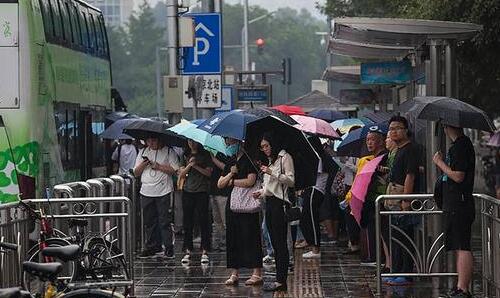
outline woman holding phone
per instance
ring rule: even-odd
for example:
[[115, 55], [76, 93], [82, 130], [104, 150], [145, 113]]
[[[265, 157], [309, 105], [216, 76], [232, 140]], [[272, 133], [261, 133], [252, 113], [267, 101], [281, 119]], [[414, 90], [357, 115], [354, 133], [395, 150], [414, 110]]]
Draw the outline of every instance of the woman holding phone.
[[260, 169], [264, 175], [264, 181], [263, 188], [253, 194], [255, 199], [266, 199], [265, 217], [275, 255], [276, 271], [276, 282], [270, 285], [264, 287], [264, 291], [273, 291], [277, 292], [278, 296], [287, 291], [287, 280], [289, 260], [289, 253], [287, 245], [288, 224], [285, 218], [285, 210], [291, 205], [288, 196], [288, 189], [294, 186], [295, 182], [294, 167], [292, 156], [280, 147], [271, 133], [265, 133], [260, 140], [260, 150], [264, 153], [268, 160], [268, 164], [261, 164]]

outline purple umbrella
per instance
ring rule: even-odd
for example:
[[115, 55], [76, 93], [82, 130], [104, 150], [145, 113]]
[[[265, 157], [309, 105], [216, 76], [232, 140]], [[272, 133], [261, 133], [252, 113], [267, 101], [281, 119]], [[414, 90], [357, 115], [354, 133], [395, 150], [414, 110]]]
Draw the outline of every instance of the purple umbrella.
[[487, 145], [489, 146], [496, 147], [500, 147], [500, 130], [496, 132], [490, 137], [489, 143], [488, 141]]

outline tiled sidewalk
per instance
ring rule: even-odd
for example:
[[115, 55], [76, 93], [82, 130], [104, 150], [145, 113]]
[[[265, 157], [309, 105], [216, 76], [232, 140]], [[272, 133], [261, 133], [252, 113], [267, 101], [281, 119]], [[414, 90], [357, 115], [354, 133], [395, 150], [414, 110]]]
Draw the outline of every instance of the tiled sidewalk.
[[[193, 255], [191, 265], [186, 267], [181, 265], [180, 261], [182, 254], [176, 254], [176, 260], [168, 261], [161, 258], [142, 260], [137, 260], [135, 265], [136, 291], [136, 297], [273, 297], [272, 293], [263, 292], [261, 287], [250, 287], [244, 286], [244, 280], [250, 276], [250, 270], [243, 270], [240, 274], [240, 285], [235, 287], [225, 286], [224, 281], [230, 276], [225, 264], [225, 253], [210, 253], [210, 265], [202, 266], [199, 262], [199, 255]], [[375, 268], [360, 266], [358, 256], [344, 255], [340, 248], [330, 245], [323, 248], [321, 260], [301, 260], [301, 250], [296, 251], [295, 272], [289, 276], [289, 297], [353, 297], [357, 298], [374, 297], [376, 289], [375, 278]], [[383, 297], [438, 297], [447, 290], [432, 287], [432, 281], [415, 281], [414, 286], [400, 287], [384, 287]], [[265, 274], [264, 281], [273, 281], [274, 267], [264, 267]], [[480, 285], [476, 278], [475, 289]]]

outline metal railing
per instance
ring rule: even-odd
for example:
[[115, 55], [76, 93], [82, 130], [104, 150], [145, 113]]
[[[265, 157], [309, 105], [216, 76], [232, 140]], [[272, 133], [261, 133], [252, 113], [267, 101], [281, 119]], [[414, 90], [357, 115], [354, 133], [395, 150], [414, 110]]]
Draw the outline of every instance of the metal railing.
[[[125, 257], [127, 269], [129, 276], [128, 285], [131, 285], [131, 295], [134, 296], [133, 243], [133, 238], [131, 234], [123, 231], [132, 231], [132, 218], [131, 214], [132, 206], [131, 201], [126, 197], [115, 197], [53, 198], [23, 200], [24, 203], [36, 205], [36, 209], [42, 208], [50, 212], [50, 218], [57, 220], [66, 220], [72, 218], [86, 218], [89, 222], [89, 226], [94, 226], [92, 222], [101, 220], [116, 219], [117, 226], [120, 235], [118, 240], [111, 240], [111, 245], [117, 245]], [[31, 221], [24, 210], [20, 207], [19, 203], [0, 204], [0, 240], [15, 243], [19, 245], [18, 254], [18, 258], [13, 258], [10, 256], [3, 256], [0, 260], [0, 275], [1, 287], [9, 287], [21, 285], [21, 261], [25, 259], [25, 255], [29, 249], [29, 241], [27, 237]], [[119, 205], [120, 212], [100, 212], [97, 206], [106, 203]], [[65, 214], [55, 214], [49, 210], [58, 210], [62, 204], [67, 206], [68, 212]], [[91, 231], [93, 234], [98, 233], [103, 235], [109, 232], [108, 230], [100, 230], [98, 231]], [[118, 281], [117, 286], [123, 284], [123, 281]]]
[[[446, 254], [444, 244], [444, 233], [440, 230], [441, 226], [436, 224], [444, 211], [438, 210], [431, 194], [414, 194], [410, 195], [382, 195], [377, 198], [375, 204], [375, 225], [377, 273], [377, 294], [382, 295], [382, 278], [399, 276], [432, 278], [437, 277], [451, 277], [456, 276], [457, 272], [444, 272], [445, 266], [439, 266], [446, 263]], [[474, 194], [474, 199], [480, 203], [481, 225], [482, 235], [481, 239], [482, 251], [482, 288], [484, 297], [500, 297], [500, 201], [483, 194]], [[382, 216], [388, 217], [388, 239], [386, 244], [392, 258], [393, 246], [396, 245], [410, 256], [414, 264], [415, 272], [382, 273], [380, 265], [382, 261], [381, 251], [382, 227]], [[410, 215], [417, 218], [413, 235], [409, 235], [402, 229], [392, 223], [392, 217], [402, 215]], [[387, 200], [398, 200], [411, 201], [410, 210], [404, 211], [382, 211], [381, 205]]]

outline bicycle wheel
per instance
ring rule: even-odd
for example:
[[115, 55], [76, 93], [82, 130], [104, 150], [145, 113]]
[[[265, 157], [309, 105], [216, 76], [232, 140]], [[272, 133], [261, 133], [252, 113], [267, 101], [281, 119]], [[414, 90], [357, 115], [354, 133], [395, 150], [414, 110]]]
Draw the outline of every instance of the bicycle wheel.
[[94, 289], [81, 289], [77, 290], [71, 291], [62, 295], [57, 297], [72, 298], [122, 298], [126, 297], [122, 295], [113, 291], [108, 290]]
[[[23, 271], [23, 284], [25, 289], [32, 293], [38, 293], [42, 291], [45, 287], [45, 282], [40, 281], [38, 278], [31, 275]], [[64, 262], [63, 265], [63, 269], [59, 275], [58, 279], [69, 281], [74, 274], [75, 266], [74, 262]], [[38, 244], [37, 244], [28, 251], [26, 259], [28, 261], [42, 263], [44, 263], [44, 258], [40, 252]], [[48, 247], [57, 247], [64, 246], [72, 244], [66, 240], [58, 238], [50, 238], [45, 241]]]
[[85, 248], [85, 263], [86, 279], [90, 278], [96, 280], [129, 280], [129, 274], [124, 255], [119, 248], [113, 245], [108, 241], [98, 237], [94, 237], [89, 239], [86, 243]]

